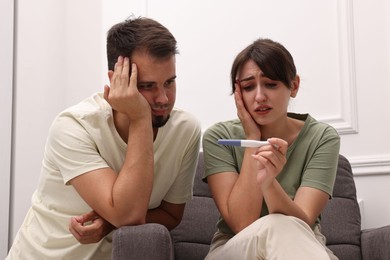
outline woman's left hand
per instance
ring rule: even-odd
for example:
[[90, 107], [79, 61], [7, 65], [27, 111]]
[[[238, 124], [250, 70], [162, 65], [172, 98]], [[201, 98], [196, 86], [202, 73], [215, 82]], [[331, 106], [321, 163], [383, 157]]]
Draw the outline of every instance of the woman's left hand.
[[247, 110], [244, 104], [240, 87], [239, 83], [235, 83], [235, 90], [234, 94], [235, 102], [237, 110], [237, 115], [239, 118], [244, 129], [245, 134], [247, 139], [249, 139], [260, 140], [261, 136], [261, 133], [259, 125], [257, 124]]
[[288, 146], [288, 143], [282, 139], [276, 138], [271, 138], [267, 140], [271, 145], [264, 146], [259, 148], [253, 156], [253, 158], [257, 160], [257, 180], [261, 187], [263, 192], [270, 187], [277, 176], [283, 168], [286, 162], [286, 154]]

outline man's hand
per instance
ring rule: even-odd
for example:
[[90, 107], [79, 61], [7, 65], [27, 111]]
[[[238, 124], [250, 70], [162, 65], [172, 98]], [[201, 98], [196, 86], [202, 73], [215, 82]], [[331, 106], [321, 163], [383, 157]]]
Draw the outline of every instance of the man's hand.
[[104, 219], [99, 216], [94, 210], [85, 214], [78, 216], [72, 217], [69, 224], [69, 230], [78, 241], [82, 244], [87, 244], [99, 242], [99, 241], [114, 229], [114, 226], [112, 225]]
[[[110, 86], [105, 85], [104, 92], [104, 99], [111, 105], [113, 109], [128, 116], [130, 121], [135, 120], [142, 119], [145, 117], [151, 117], [151, 112], [150, 105], [144, 97], [138, 90], [137, 85], [137, 68], [136, 64], [130, 64], [129, 58], [120, 56], [115, 66], [114, 71], [109, 71], [110, 81]], [[131, 68], [131, 74], [129, 73]]]

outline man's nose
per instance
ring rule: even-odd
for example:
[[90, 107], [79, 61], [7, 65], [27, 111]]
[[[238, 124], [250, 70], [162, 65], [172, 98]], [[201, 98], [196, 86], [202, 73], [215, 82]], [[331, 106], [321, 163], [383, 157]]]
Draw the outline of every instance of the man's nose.
[[155, 95], [155, 100], [157, 104], [166, 104], [168, 101], [168, 99], [166, 91], [164, 87], [157, 87]]

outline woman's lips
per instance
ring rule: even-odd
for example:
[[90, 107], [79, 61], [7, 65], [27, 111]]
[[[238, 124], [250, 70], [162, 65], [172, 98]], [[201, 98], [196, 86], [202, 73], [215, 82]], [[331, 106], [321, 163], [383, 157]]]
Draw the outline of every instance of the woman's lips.
[[255, 109], [255, 111], [258, 115], [259, 114], [263, 115], [269, 113], [271, 110], [271, 108], [267, 106], [261, 106], [263, 107], [259, 107]]

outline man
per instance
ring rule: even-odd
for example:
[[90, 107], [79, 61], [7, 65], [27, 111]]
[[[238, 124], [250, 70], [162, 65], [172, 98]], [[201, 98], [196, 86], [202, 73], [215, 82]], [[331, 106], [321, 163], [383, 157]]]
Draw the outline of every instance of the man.
[[[178, 52], [175, 39], [166, 28], [154, 20], [145, 18], [135, 18], [115, 25], [109, 30], [107, 38], [107, 51], [110, 85], [104, 87], [104, 94], [96, 94], [59, 114], [51, 127], [45, 151], [40, 182], [32, 200], [32, 205], [8, 255], [7, 259], [109, 259], [111, 252], [111, 234], [99, 239], [114, 228], [126, 225], [137, 225], [150, 222], [160, 223], [171, 229], [180, 223], [186, 202], [192, 198], [192, 187], [200, 143], [200, 126], [197, 120], [190, 114], [174, 107], [176, 90], [175, 56]], [[82, 232], [86, 221], [92, 221], [91, 229], [97, 236]], [[71, 221], [69, 233], [68, 226], [69, 218], [79, 215]], [[96, 223], [100, 223], [102, 230], [97, 230]]]

